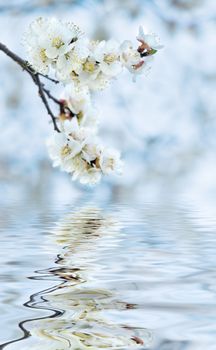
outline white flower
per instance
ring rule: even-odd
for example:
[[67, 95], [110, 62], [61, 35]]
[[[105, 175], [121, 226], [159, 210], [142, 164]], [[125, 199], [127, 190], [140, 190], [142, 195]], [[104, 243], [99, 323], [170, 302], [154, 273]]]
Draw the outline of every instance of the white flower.
[[[88, 56], [82, 65], [82, 69], [79, 73], [74, 75], [72, 78], [77, 85], [86, 86], [91, 90], [96, 90], [103, 89], [107, 86], [109, 81], [112, 77], [112, 76], [116, 74], [114, 70], [117, 69], [113, 61], [112, 68], [110, 71], [110, 75], [105, 74], [101, 69], [101, 65], [99, 60], [101, 60], [104, 72], [106, 71], [107, 63], [103, 62], [104, 56], [100, 47], [100, 42], [94, 41], [89, 41], [88, 46], [89, 52]], [[108, 67], [107, 70], [112, 67]], [[118, 66], [120, 64], [118, 61]]]
[[141, 62], [142, 62], [140, 54], [133, 46], [132, 42], [127, 40], [128, 41], [124, 41], [120, 47], [121, 53], [121, 59], [126, 68], [131, 71], [133, 70], [133, 66], [137, 65]]
[[82, 174], [80, 179], [80, 183], [85, 184], [95, 185], [97, 183], [101, 180], [101, 176], [102, 176], [101, 170], [95, 167], [92, 167], [90, 168]]
[[74, 46], [76, 42], [80, 36], [80, 31], [78, 27], [72, 23], [65, 23], [55, 18], [48, 19], [40, 17], [33, 21], [29, 27], [28, 31], [24, 34], [24, 44], [27, 50], [30, 64], [39, 72], [48, 72], [48, 66], [55, 63], [55, 60], [59, 57], [69, 52]]
[[73, 50], [76, 55], [82, 60], [84, 60], [88, 57], [90, 53], [89, 44], [89, 40], [88, 38], [83, 36], [84, 37], [80, 37], [78, 41], [76, 41], [75, 45]]
[[42, 46], [41, 39], [45, 38], [44, 37], [44, 32], [45, 34], [48, 30], [48, 22], [47, 20], [40, 17], [36, 20], [31, 23], [28, 30], [24, 35], [23, 39], [23, 43], [27, 51], [29, 63], [34, 67], [36, 71], [44, 74], [48, 74], [49, 68], [50, 63], [51, 65], [51, 61], [48, 57], [46, 53], [46, 48]]
[[119, 45], [113, 40], [108, 40], [110, 41], [101, 41], [96, 47], [93, 54], [96, 61], [100, 63], [100, 69], [105, 75], [113, 77], [121, 73], [122, 69], [122, 65], [120, 61]]
[[82, 113], [79, 114], [78, 117], [79, 124], [84, 127], [89, 128], [95, 129], [95, 133], [97, 130], [99, 122], [99, 117], [98, 119], [99, 112], [95, 107], [91, 105], [88, 109], [84, 114]]
[[96, 61], [91, 58], [88, 57], [85, 61], [82, 66], [82, 69], [78, 75], [79, 76], [74, 76], [74, 81], [83, 86], [84, 85], [90, 87], [88, 88], [94, 87], [95, 80], [96, 80], [99, 73], [100, 73], [100, 69], [99, 66]]
[[89, 163], [96, 161], [96, 166], [99, 166], [99, 160], [102, 150], [102, 146], [97, 143], [89, 143], [85, 145], [82, 151], [82, 155], [83, 159], [84, 159]]
[[56, 63], [56, 70], [57, 78], [67, 83], [73, 81], [76, 86], [86, 86], [91, 90], [95, 90], [104, 89], [108, 84], [111, 79], [121, 72], [122, 68], [122, 64], [120, 58], [119, 45], [113, 40], [99, 42], [97, 41], [90, 41], [84, 37], [78, 40], [70, 51], [58, 57]]
[[120, 158], [120, 154], [118, 151], [111, 149], [105, 149], [101, 154], [99, 162], [102, 172], [107, 175], [111, 173], [121, 174], [122, 172], [122, 162]]
[[41, 37], [41, 42], [45, 49], [46, 49], [46, 53], [49, 58], [54, 59], [70, 51], [70, 49], [74, 47], [75, 43], [80, 35], [80, 31], [78, 27], [72, 23], [65, 23], [55, 18], [49, 19], [48, 32], [44, 33], [42, 39]]
[[81, 38], [74, 43], [74, 47], [68, 52], [63, 55], [59, 56], [56, 63], [56, 74], [58, 79], [65, 81], [71, 82], [71, 80], [77, 80], [77, 75], [79, 75], [83, 68], [83, 65], [87, 58], [89, 54], [88, 43], [88, 39], [86, 38]]
[[94, 56], [94, 52], [96, 47], [97, 47], [98, 43], [97, 41], [89, 41], [88, 44], [88, 51], [89, 49], [88, 55], [85, 59], [82, 66], [82, 70], [80, 73], [78, 78], [80, 82], [86, 84], [88, 87], [88, 80], [94, 80], [97, 76], [100, 70], [99, 67], [99, 65]]
[[163, 45], [161, 45], [159, 37], [154, 33], [151, 33], [145, 34], [144, 30], [142, 26], [139, 27], [139, 32], [137, 38], [137, 40], [148, 45], [150, 49], [151, 48], [155, 50], [158, 50], [163, 48]]
[[87, 87], [81, 87], [79, 88], [74, 86], [74, 84], [71, 84], [66, 86], [62, 95], [62, 98], [66, 100], [68, 105], [68, 106], [73, 113], [77, 115], [82, 112], [83, 113], [87, 112], [89, 108], [91, 105], [91, 100], [89, 92]]
[[93, 91], [102, 90], [103, 90], [109, 86], [110, 82], [110, 77], [109, 77], [101, 72], [100, 70], [94, 77], [94, 79], [89, 79], [87, 83], [89, 89]]
[[68, 160], [64, 162], [64, 170], [69, 173], [73, 174], [72, 179], [75, 180], [79, 178], [85, 172], [87, 168], [87, 164], [85, 160], [82, 159], [81, 154], [79, 154], [74, 157], [75, 158], [68, 159]]
[[89, 90], [86, 86], [74, 86], [74, 84], [69, 84], [71, 85], [67, 85], [61, 97], [66, 103], [70, 110], [77, 116], [78, 124], [81, 126], [91, 128], [96, 128], [98, 124], [98, 112], [94, 106], [92, 104], [90, 95]]
[[65, 120], [61, 125], [63, 133], [65, 133], [68, 139], [73, 140], [74, 140], [81, 143], [82, 145], [82, 147], [89, 142], [91, 142], [91, 140], [94, 136], [95, 134], [95, 130], [90, 128], [87, 128], [80, 126], [76, 117], [74, 117], [70, 120]]
[[82, 69], [83, 60], [80, 59], [74, 51], [75, 50], [71, 50], [71, 51], [59, 57], [58, 58], [56, 64], [56, 76], [59, 80], [70, 83], [73, 78], [74, 75], [79, 73]]
[[46, 32], [47, 34], [49, 24], [48, 20], [44, 18], [40, 17], [30, 23], [28, 30], [24, 33], [23, 40], [23, 42], [26, 47], [27, 51], [29, 51], [33, 49], [38, 46], [39, 46], [40, 41], [44, 36]]
[[50, 157], [53, 161], [53, 166], [59, 166], [63, 169], [64, 169], [64, 165], [67, 161], [75, 156], [81, 152], [82, 148], [82, 144], [81, 143], [72, 139], [68, 140], [65, 134], [56, 132], [54, 132], [54, 134], [48, 139], [47, 144], [48, 150]]
[[32, 66], [36, 71], [37, 72], [47, 75], [49, 72], [49, 68], [52, 61], [47, 57], [45, 49], [42, 48], [37, 46], [30, 51], [29, 50], [28, 56], [28, 60]]
[[150, 69], [149, 63], [153, 60], [153, 57], [151, 56], [146, 57], [142, 58], [139, 52], [133, 46], [132, 42], [130, 41], [124, 41], [120, 47], [121, 51], [121, 59], [123, 64], [129, 71], [131, 73], [134, 75], [134, 81], [136, 75], [142, 74], [146, 72]]
[[83, 158], [83, 153], [78, 155], [74, 158], [73, 159], [68, 161], [67, 170], [72, 173], [72, 180], [79, 180], [81, 184], [92, 184], [92, 185], [97, 183], [101, 180], [101, 176], [102, 174], [100, 168], [99, 168], [94, 164], [90, 164], [84, 159]]

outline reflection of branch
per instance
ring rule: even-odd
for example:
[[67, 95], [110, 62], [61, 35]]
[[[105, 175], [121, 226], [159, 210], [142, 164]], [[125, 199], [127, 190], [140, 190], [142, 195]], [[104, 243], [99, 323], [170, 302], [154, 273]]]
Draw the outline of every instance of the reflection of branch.
[[61, 101], [59, 101], [52, 96], [48, 90], [44, 88], [44, 84], [42, 83], [40, 79], [40, 75], [56, 83], [57, 83], [57, 81], [53, 79], [38, 73], [34, 71], [34, 69], [30, 66], [28, 62], [24, 60], [16, 54], [7, 48], [4, 44], [0, 43], [0, 51], [4, 52], [4, 53], [19, 65], [25, 71], [30, 75], [33, 81], [38, 88], [39, 95], [46, 109], [52, 120], [54, 128], [57, 132], [60, 132], [56, 122], [56, 118], [53, 113], [51, 109], [47, 100], [47, 97], [51, 99], [57, 103], [61, 106]]

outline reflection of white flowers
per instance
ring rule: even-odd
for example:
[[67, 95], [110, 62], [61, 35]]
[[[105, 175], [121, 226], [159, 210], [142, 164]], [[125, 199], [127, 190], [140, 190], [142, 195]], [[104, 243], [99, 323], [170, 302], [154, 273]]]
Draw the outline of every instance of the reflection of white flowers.
[[[67, 293], [62, 295], [59, 301], [59, 307], [62, 308], [62, 303], [64, 307], [73, 308], [76, 312], [72, 319], [67, 315], [56, 318], [48, 318], [36, 321], [31, 321], [28, 325], [30, 329], [31, 335], [22, 346], [22, 350], [46, 350], [56, 350], [77, 349], [81, 350], [118, 349], [123, 349], [127, 348], [134, 349], [142, 349], [144, 344], [149, 346], [152, 340], [151, 332], [146, 329], [134, 330], [133, 327], [123, 327], [117, 324], [113, 324], [108, 320], [100, 318], [100, 307], [109, 307], [110, 297], [104, 293], [102, 297], [108, 299], [107, 304], [103, 305], [100, 299], [101, 294], [95, 295], [96, 302], [91, 301], [90, 297], [86, 294], [86, 300], [83, 301], [76, 298], [76, 292], [70, 292], [70, 298]], [[11, 350], [18, 348], [12, 344], [10, 347]], [[113, 303], [110, 307], [121, 307]], [[78, 296], [83, 295], [83, 289]], [[55, 305], [55, 296], [52, 301]], [[89, 293], [95, 293], [91, 289]], [[133, 335], [138, 333], [138, 336]], [[137, 342], [139, 338], [140, 343]]]
[[[100, 272], [104, 274], [97, 262], [98, 250], [104, 254], [104, 241], [110, 240], [112, 247], [118, 244], [120, 233], [122, 226], [117, 217], [104, 212], [101, 208], [89, 207], [74, 209], [57, 222], [50, 238], [62, 246], [62, 250], [58, 257], [59, 261], [55, 268], [45, 272], [59, 280], [60, 284], [50, 291], [45, 291], [43, 295], [45, 300], [44, 307], [48, 306], [54, 310], [61, 310], [65, 312], [59, 317], [32, 320], [27, 323], [27, 328], [31, 335], [26, 341], [22, 349], [41, 349], [52, 350], [63, 349], [95, 350], [104, 349], [142, 349], [144, 344], [148, 347], [151, 341], [151, 332], [146, 329], [136, 329], [118, 320], [114, 322], [110, 314], [110, 310], [121, 313], [125, 310], [129, 311], [128, 303], [123, 300], [119, 299], [119, 295], [103, 286], [103, 280], [101, 286], [94, 282]], [[100, 253], [99, 257], [103, 259]]]
[[30, 64], [38, 73], [47, 74], [52, 70], [55, 74], [56, 78], [64, 84], [64, 91], [59, 102], [60, 112], [57, 122], [60, 133], [54, 132], [47, 144], [49, 153], [54, 165], [71, 174], [73, 179], [78, 179], [82, 183], [94, 184], [100, 181], [103, 174], [121, 173], [122, 164], [119, 153], [115, 150], [107, 149], [99, 143], [96, 135], [98, 123], [98, 113], [91, 101], [91, 91], [103, 89], [125, 68], [135, 77], [148, 71], [152, 56], [162, 47], [157, 36], [153, 34], [146, 34], [140, 25], [138, 37], [139, 44], [135, 46], [131, 41], [125, 41], [120, 45], [113, 40], [94, 41], [87, 38], [75, 24], [52, 18], [48, 19], [40, 17], [31, 23], [24, 39], [25, 46], [27, 50]]

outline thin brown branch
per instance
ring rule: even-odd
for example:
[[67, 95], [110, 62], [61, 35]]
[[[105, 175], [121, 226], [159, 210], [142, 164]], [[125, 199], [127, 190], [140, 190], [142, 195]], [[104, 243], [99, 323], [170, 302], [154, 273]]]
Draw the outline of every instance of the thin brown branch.
[[60, 106], [62, 106], [62, 102], [56, 98], [51, 94], [49, 90], [43, 87], [43, 90], [50, 99], [54, 101], [52, 102], [54, 102]]
[[34, 69], [30, 66], [28, 62], [24, 60], [16, 54], [7, 48], [4, 44], [0, 42], [0, 51], [4, 52], [5, 54], [18, 64], [20, 67], [31, 75], [35, 74], [35, 73]]
[[[44, 88], [44, 84], [40, 82], [40, 75], [42, 75], [42, 74], [35, 72], [33, 68], [29, 65], [29, 63], [7, 48], [4, 44], [0, 43], [0, 51], [4, 52], [4, 53], [14, 61], [25, 71], [29, 74], [34, 82], [38, 88], [39, 95], [47, 111], [47, 112], [50, 116], [51, 117], [54, 128], [57, 132], [60, 132], [56, 122], [56, 119], [49, 105], [47, 100], [46, 95], [51, 99], [54, 100], [55, 98], [55, 102], [61, 105], [61, 102], [59, 101], [50, 94], [48, 90]], [[52, 81], [52, 80], [53, 79], [43, 75], [46, 78]], [[53, 82], [55, 82], [54, 79]]]
[[72, 117], [77, 116], [76, 114], [71, 111], [71, 109], [66, 105], [64, 100], [59, 100], [52, 95], [49, 90], [43, 87], [43, 90], [51, 100], [60, 106], [60, 112], [62, 113], [66, 113], [66, 110], [70, 115]]
[[38, 73], [39, 75], [54, 83], [57, 84], [59, 83], [59, 81], [50, 77], [47, 75], [40, 73]]
[[52, 120], [54, 126], [54, 130], [58, 131], [56, 132], [60, 132], [60, 131], [57, 125], [56, 120], [56, 119], [50, 108], [44, 91], [43, 86], [40, 81], [39, 75], [37, 73], [35, 76], [35, 79], [33, 79], [38, 87], [38, 91], [41, 98], [44, 104], [48, 114], [49, 114]]

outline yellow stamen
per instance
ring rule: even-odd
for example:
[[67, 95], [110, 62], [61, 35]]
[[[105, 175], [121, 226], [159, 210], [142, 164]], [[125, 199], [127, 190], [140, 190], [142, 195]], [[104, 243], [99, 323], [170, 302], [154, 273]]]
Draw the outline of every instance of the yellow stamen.
[[46, 51], [43, 47], [40, 51], [40, 57], [43, 63], [45, 63], [47, 59], [46, 52]]
[[57, 48], [58, 49], [64, 45], [64, 43], [61, 39], [60, 37], [57, 37], [53, 39], [52, 42], [52, 46]]
[[83, 70], [89, 73], [93, 73], [95, 69], [95, 64], [92, 62], [86, 61], [83, 65]]
[[118, 56], [117, 58], [117, 55], [112, 54], [108, 54], [104, 56], [104, 61], [108, 64], [110, 64], [117, 60]]
[[64, 113], [61, 113], [59, 116], [60, 121], [64, 121], [69, 119], [69, 120], [72, 118], [68, 117], [70, 116]]
[[95, 162], [95, 166], [98, 168], [100, 168], [100, 162], [99, 158], [96, 158]]
[[83, 117], [83, 113], [81, 110], [77, 115], [77, 116], [79, 123], [82, 119]]
[[63, 147], [61, 151], [61, 155], [64, 157], [70, 154], [71, 150], [69, 146], [67, 145]]

